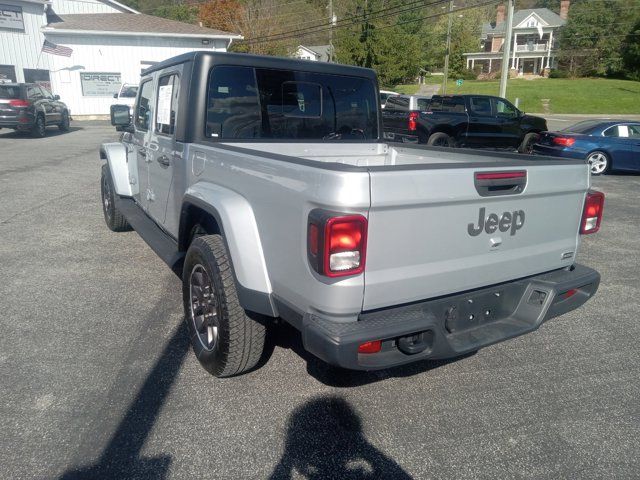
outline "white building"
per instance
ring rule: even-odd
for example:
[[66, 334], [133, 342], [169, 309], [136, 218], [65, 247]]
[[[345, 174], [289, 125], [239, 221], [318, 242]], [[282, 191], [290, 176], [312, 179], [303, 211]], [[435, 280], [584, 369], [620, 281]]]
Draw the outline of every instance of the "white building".
[[[0, 78], [21, 82], [36, 82], [46, 85], [66, 103], [74, 116], [108, 114], [113, 98], [121, 83], [138, 83], [142, 69], [154, 63], [179, 54], [195, 50], [207, 50], [226, 51], [233, 39], [242, 39], [240, 35], [142, 14], [114, 0], [0, 0]], [[44, 40], [62, 48], [63, 53], [70, 53], [65, 47], [71, 49], [70, 56], [58, 55], [41, 51]]]
[[307, 60], [329, 62], [331, 59], [332, 46], [328, 45], [323, 45], [307, 46], [299, 45], [296, 51], [293, 56], [293, 57]]
[[[528, 9], [515, 11], [513, 17], [513, 35], [509, 57], [509, 67], [513, 70], [512, 74], [527, 75], [543, 75], [548, 73], [549, 69], [556, 67], [556, 45], [560, 29], [565, 25], [569, 11], [570, 0], [560, 0], [560, 15], [546, 8]], [[481, 44], [482, 51], [465, 53], [468, 70], [480, 67], [481, 72], [487, 74], [500, 72], [506, 31], [505, 6], [499, 4], [495, 22], [482, 25]]]

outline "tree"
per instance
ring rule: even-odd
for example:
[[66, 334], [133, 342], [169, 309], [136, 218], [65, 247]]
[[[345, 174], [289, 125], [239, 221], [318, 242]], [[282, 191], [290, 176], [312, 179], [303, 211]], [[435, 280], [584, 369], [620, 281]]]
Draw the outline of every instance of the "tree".
[[583, 0], [576, 2], [572, 5], [566, 25], [560, 30], [560, 51], [559, 60], [562, 68], [567, 69], [572, 75], [579, 76], [606, 75], [619, 75], [624, 71], [621, 53], [624, 39], [631, 26], [640, 13], [640, 0]]
[[197, 19], [198, 8], [193, 6], [182, 4], [177, 4], [175, 5], [164, 5], [157, 8], [153, 11], [153, 15], [187, 23], [195, 23]]
[[240, 30], [244, 13], [244, 7], [235, 0], [213, 0], [199, 5], [198, 16], [198, 20], [206, 27], [231, 32], [235, 32]]
[[640, 20], [638, 20], [625, 38], [622, 49], [622, 57], [625, 74], [631, 78], [640, 81]]

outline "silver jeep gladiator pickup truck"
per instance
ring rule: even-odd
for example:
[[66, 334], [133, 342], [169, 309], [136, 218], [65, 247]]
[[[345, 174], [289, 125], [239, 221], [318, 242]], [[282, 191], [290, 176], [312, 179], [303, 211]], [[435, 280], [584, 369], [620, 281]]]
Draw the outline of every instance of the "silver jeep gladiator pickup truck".
[[599, 273], [574, 262], [582, 235], [599, 230], [604, 196], [590, 190], [590, 174], [586, 162], [407, 145], [390, 145], [383, 141], [376, 75], [371, 70], [333, 64], [237, 54], [194, 52], [167, 60], [144, 71], [131, 117], [128, 106], [112, 106], [112, 123], [123, 132], [120, 142], [101, 145], [104, 220], [113, 232], [134, 228], [157, 254], [182, 278], [185, 315], [194, 351], [204, 367], [215, 376], [231, 376], [253, 368], [262, 355], [268, 324], [279, 317], [300, 330], [305, 349], [327, 362], [351, 369], [380, 369], [425, 359], [454, 357], [534, 330], [547, 320], [577, 308], [597, 292]]

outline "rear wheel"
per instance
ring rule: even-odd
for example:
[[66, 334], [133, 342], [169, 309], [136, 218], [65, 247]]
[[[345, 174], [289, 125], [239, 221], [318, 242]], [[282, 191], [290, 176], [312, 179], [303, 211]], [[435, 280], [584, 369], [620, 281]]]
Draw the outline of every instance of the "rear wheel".
[[46, 134], [46, 129], [45, 120], [43, 115], [37, 115], [33, 127], [31, 131], [31, 135], [36, 138], [43, 138]]
[[531, 132], [525, 135], [521, 144], [518, 148], [519, 153], [529, 154], [533, 154], [533, 147], [539, 138], [539, 134]]
[[264, 351], [266, 330], [264, 324], [249, 316], [239, 303], [230, 259], [222, 237], [218, 235], [208, 235], [196, 238], [188, 249], [185, 259], [183, 273], [183, 298], [186, 320], [194, 353], [203, 367], [212, 374], [218, 377], [227, 377], [244, 373], [257, 365]]
[[590, 170], [593, 175], [598, 175], [606, 173], [610, 170], [610, 160], [607, 154], [603, 152], [599, 151], [594, 151], [587, 156], [587, 160], [590, 166]]
[[431, 146], [448, 147], [453, 147], [453, 142], [451, 137], [445, 133], [441, 132], [438, 132], [431, 135], [428, 140], [427, 144]]

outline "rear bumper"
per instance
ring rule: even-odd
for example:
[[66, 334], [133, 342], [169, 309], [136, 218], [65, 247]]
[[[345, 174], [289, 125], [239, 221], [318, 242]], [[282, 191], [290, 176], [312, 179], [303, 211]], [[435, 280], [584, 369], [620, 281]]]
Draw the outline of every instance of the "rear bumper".
[[[599, 286], [600, 276], [596, 270], [577, 264], [572, 267], [486, 288], [412, 304], [363, 313], [357, 322], [344, 323], [310, 314], [303, 317], [302, 334], [305, 348], [326, 362], [349, 369], [372, 370], [400, 365], [420, 360], [450, 358], [536, 330], [542, 323], [579, 307], [595, 294]], [[361, 343], [382, 339], [382, 351], [372, 354], [359, 354], [358, 347]]]
[[5, 116], [7, 117], [0, 116], [0, 128], [25, 129], [31, 129], [34, 123], [33, 116], [29, 115], [23, 115], [19, 116]]
[[539, 155], [552, 156], [565, 158], [580, 159], [584, 159], [586, 155], [586, 152], [575, 148], [571, 148], [559, 146], [552, 146], [548, 145], [534, 144], [533, 149], [533, 153]]

